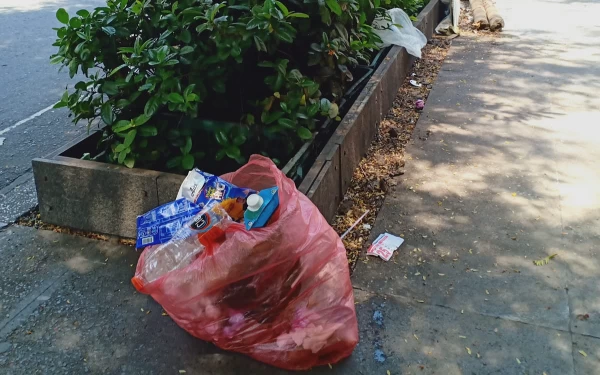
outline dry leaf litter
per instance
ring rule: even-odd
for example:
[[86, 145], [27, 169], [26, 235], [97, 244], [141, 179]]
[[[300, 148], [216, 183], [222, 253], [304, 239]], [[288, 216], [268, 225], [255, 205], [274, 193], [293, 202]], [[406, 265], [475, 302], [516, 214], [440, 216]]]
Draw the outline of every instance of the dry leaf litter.
[[[339, 207], [332, 225], [339, 234], [343, 233], [362, 215], [369, 209], [367, 216], [343, 240], [351, 269], [353, 269], [363, 250], [367, 248], [370, 232], [387, 193], [396, 183], [397, 178], [404, 173], [404, 150], [409, 141], [420, 114], [415, 108], [415, 100], [424, 99], [427, 107], [427, 98], [448, 51], [451, 41], [445, 37], [435, 37], [423, 48], [423, 58], [416, 61], [394, 100], [393, 107], [379, 126], [377, 138], [371, 145], [367, 155], [355, 170], [350, 186]], [[410, 84], [410, 79], [422, 83], [421, 87], [415, 87]], [[401, 236], [401, 233], [394, 233]]]
[[129, 246], [135, 246], [135, 240], [131, 239], [120, 238], [108, 235], [69, 228], [46, 223], [41, 220], [40, 214], [38, 208], [34, 208], [21, 216], [16, 221], [17, 225], [33, 227], [37, 229], [48, 230], [60, 233], [85, 237], [97, 240], [106, 241], [114, 240], [121, 244]]

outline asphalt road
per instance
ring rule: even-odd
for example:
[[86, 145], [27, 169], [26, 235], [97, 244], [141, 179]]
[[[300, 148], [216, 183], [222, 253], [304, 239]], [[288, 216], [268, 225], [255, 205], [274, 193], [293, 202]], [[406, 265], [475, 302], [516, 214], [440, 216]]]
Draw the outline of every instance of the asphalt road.
[[31, 171], [31, 162], [33, 158], [45, 156], [87, 131], [84, 124], [75, 125], [70, 120], [66, 109], [53, 109], [49, 108], [59, 99], [67, 86], [78, 81], [70, 79], [66, 71], [58, 72], [58, 66], [50, 64], [49, 57], [57, 49], [51, 45], [56, 39], [55, 31], [51, 29], [60, 25], [55, 17], [55, 11], [62, 6], [71, 14], [82, 8], [90, 9], [103, 4], [104, 0], [0, 0], [0, 222], [11, 222], [21, 213], [37, 204]]

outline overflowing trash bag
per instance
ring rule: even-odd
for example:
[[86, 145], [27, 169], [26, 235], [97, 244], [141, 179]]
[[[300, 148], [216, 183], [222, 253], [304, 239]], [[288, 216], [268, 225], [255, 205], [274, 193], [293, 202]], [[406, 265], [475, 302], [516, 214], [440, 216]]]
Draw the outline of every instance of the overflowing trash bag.
[[[246, 230], [244, 225], [228, 218], [219, 206], [208, 204], [165, 244], [147, 247], [140, 257], [133, 283], [140, 292], [151, 295], [173, 319], [178, 325], [194, 336], [213, 343], [221, 348], [246, 354], [258, 360], [284, 369], [301, 370], [324, 364], [333, 364], [350, 355], [358, 341], [358, 331], [353, 295], [345, 249], [338, 235], [329, 225], [311, 201], [297, 190], [292, 180], [288, 179], [270, 159], [254, 155], [248, 163], [237, 171], [220, 177], [234, 185], [257, 190], [278, 187], [279, 205], [265, 227]], [[204, 231], [212, 224], [219, 230], [207, 240], [195, 232], [200, 228]]]

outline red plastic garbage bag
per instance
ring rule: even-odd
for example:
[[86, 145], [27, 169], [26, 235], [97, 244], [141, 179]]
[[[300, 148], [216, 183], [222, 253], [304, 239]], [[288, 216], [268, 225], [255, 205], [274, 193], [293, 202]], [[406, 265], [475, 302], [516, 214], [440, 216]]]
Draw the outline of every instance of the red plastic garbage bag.
[[[149, 283], [134, 283], [141, 292], [151, 295], [180, 326], [194, 336], [213, 343], [226, 350], [241, 352], [266, 363], [286, 369], [300, 370], [326, 364], [333, 364], [350, 355], [359, 340], [353, 295], [345, 249], [339, 237], [310, 200], [298, 191], [293, 183], [268, 158], [253, 156], [248, 163], [237, 171], [221, 177], [238, 186], [259, 190], [274, 186], [279, 186], [280, 205], [266, 227], [246, 231], [243, 224], [233, 223], [226, 229], [226, 241], [209, 251], [204, 251], [187, 267], [172, 271]], [[148, 248], [142, 253], [137, 266], [136, 276], [142, 271], [147, 254], [153, 248]]]

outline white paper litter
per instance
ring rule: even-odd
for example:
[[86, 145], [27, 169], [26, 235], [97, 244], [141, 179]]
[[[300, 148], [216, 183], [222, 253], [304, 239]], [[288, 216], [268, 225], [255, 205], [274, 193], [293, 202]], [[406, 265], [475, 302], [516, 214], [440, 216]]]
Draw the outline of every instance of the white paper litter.
[[186, 198], [188, 200], [192, 202], [196, 202], [199, 196], [206, 181], [205, 177], [199, 173], [196, 172], [196, 168], [190, 171], [182, 183], [178, 192], [176, 199]]
[[372, 244], [367, 251], [367, 255], [377, 256], [387, 261], [392, 258], [393, 252], [405, 241], [401, 237], [395, 236], [388, 233], [383, 233], [385, 234], [380, 234], [377, 238]]

